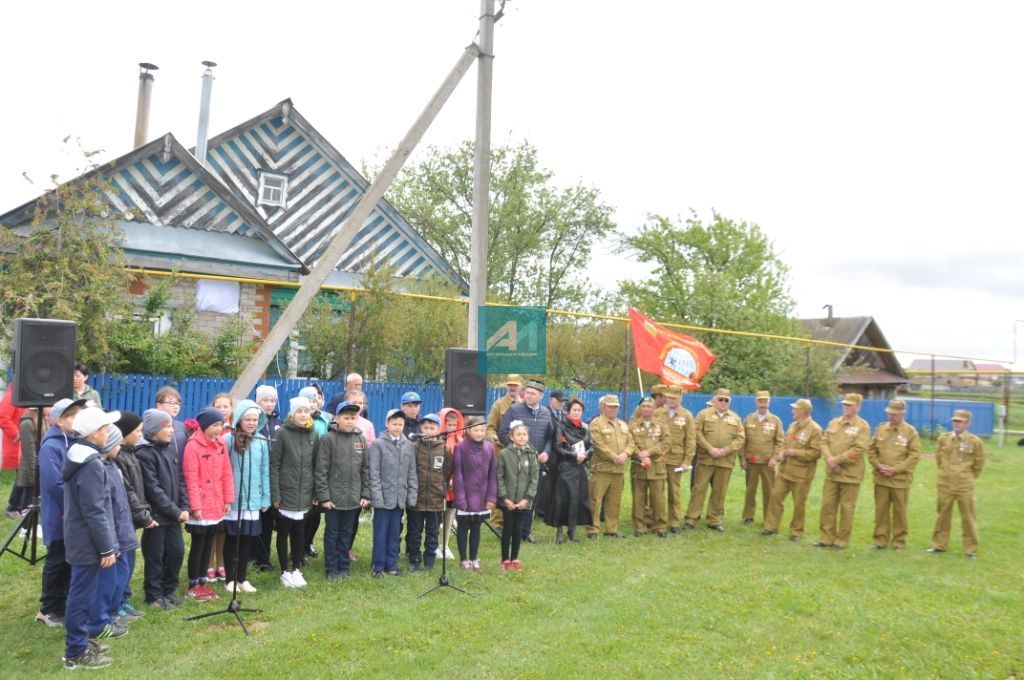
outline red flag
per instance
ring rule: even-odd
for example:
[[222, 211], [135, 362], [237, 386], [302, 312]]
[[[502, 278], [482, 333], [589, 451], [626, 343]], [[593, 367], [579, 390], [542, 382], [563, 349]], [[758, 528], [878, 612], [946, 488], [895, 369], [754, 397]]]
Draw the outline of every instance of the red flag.
[[666, 384], [679, 386], [685, 389], [694, 389], [700, 387], [699, 383], [718, 357], [703, 344], [689, 336], [668, 329], [656, 323], [635, 309], [630, 308], [630, 318], [636, 362], [639, 368], [650, 373], [659, 375]]

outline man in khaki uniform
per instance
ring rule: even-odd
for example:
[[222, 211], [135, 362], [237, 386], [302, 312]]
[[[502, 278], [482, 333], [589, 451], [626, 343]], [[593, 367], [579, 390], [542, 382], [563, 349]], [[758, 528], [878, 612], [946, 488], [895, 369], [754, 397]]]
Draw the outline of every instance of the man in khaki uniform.
[[664, 458], [666, 467], [667, 506], [666, 513], [669, 530], [677, 535], [681, 530], [681, 480], [690, 467], [695, 454], [696, 440], [693, 415], [680, 405], [682, 392], [678, 386], [672, 386], [665, 389], [665, 405], [654, 412], [654, 417], [658, 418], [665, 424], [668, 434], [668, 443]]
[[640, 537], [650, 528], [661, 538], [666, 537], [667, 525], [664, 512], [666, 468], [663, 456], [669, 445], [668, 427], [658, 418], [654, 417], [655, 403], [653, 399], [643, 398], [639, 406], [639, 414], [629, 424], [635, 447], [631, 465], [634, 535]]
[[745, 525], [753, 524], [755, 518], [757, 491], [760, 483], [762, 496], [762, 519], [767, 516], [769, 502], [775, 474], [773, 468], [768, 465], [769, 461], [783, 449], [784, 429], [780, 419], [769, 411], [772, 395], [767, 391], [757, 391], [755, 395], [756, 411], [748, 415], [744, 420], [745, 439], [743, 452], [740, 458], [740, 464], [746, 475], [746, 493], [742, 517]]
[[813, 407], [809, 399], [800, 399], [791, 405], [793, 418], [785, 437], [784, 448], [769, 464], [777, 467], [769, 508], [762, 534], [767, 536], [777, 534], [783, 514], [786, 495], [793, 494], [793, 514], [790, 526], [790, 540], [797, 541], [802, 538], [804, 530], [806, 501], [816, 469], [816, 464], [821, 452], [822, 429], [811, 417]]
[[[651, 397], [653, 398], [654, 406], [655, 410], [663, 406], [665, 402], [665, 390], [668, 389], [666, 385], [659, 383], [652, 386], [650, 390]], [[640, 413], [640, 406], [638, 405], [634, 410], [630, 417], [630, 421], [634, 420]]]
[[692, 530], [701, 514], [709, 485], [711, 489], [711, 496], [708, 503], [706, 521], [708, 529], [724, 532], [723, 518], [725, 497], [737, 453], [743, 449], [745, 436], [743, 423], [738, 415], [730, 409], [731, 393], [728, 389], [718, 388], [708, 407], [698, 414], [695, 421], [695, 433], [697, 444], [697, 459], [696, 480], [693, 486], [685, 518], [684, 530]]
[[919, 460], [921, 450], [920, 439], [916, 429], [904, 421], [906, 406], [902, 400], [892, 399], [886, 409], [889, 421], [878, 426], [869, 448], [868, 457], [874, 471], [875, 522], [873, 550], [883, 549], [890, 545], [897, 550], [905, 550], [908, 531], [907, 513], [909, 493], [914, 470]]
[[594, 523], [588, 527], [588, 538], [596, 538], [600, 531], [598, 509], [605, 505], [605, 536], [624, 538], [618, 527], [625, 468], [627, 461], [636, 449], [627, 423], [617, 417], [620, 404], [617, 395], [607, 394], [599, 400], [600, 415], [591, 421], [590, 430], [593, 446], [593, 455], [591, 459], [590, 498]]
[[[845, 549], [849, 543], [857, 500], [865, 469], [865, 458], [870, 441], [871, 429], [869, 424], [858, 416], [863, 397], [857, 393], [845, 394], [842, 403], [842, 416], [833, 419], [823, 433], [821, 455], [826, 467], [820, 515], [820, 540], [814, 543], [814, 547], [832, 547], [836, 549]], [[837, 527], [837, 509], [839, 514]]]
[[963, 547], [967, 558], [974, 559], [979, 545], [979, 538], [975, 516], [975, 482], [985, 465], [985, 458], [982, 440], [967, 430], [972, 416], [968, 410], [955, 410], [952, 420], [953, 432], [944, 433], [939, 437], [935, 460], [939, 470], [937, 483], [938, 491], [938, 514], [933, 534], [932, 547], [926, 552], [935, 553], [945, 552], [948, 547], [954, 502], [958, 505], [961, 518]]

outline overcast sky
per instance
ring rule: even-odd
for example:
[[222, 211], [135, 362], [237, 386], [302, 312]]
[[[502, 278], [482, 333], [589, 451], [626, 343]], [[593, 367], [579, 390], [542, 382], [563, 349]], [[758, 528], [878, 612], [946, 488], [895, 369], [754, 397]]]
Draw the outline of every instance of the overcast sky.
[[[828, 302], [837, 316], [874, 315], [893, 348], [1011, 360], [1014, 319], [1024, 319], [1024, 173], [1023, 4], [1016, 2], [666, 2], [511, 0], [496, 30], [493, 143], [530, 141], [563, 184], [581, 181], [599, 188], [626, 233], [636, 229], [648, 213], [685, 217], [691, 209], [760, 224], [792, 269], [792, 291], [801, 317], [819, 316]], [[477, 30], [478, 1], [292, 2], [58, 3], [39, 0], [5, 6], [6, 35], [0, 46], [5, 144], [0, 159], [0, 213], [36, 196], [52, 172], [69, 179], [83, 162], [60, 143], [69, 134], [108, 160], [131, 150], [140, 60], [157, 64], [149, 137], [172, 131], [187, 147], [194, 145], [203, 59], [217, 61], [210, 129], [215, 135], [291, 96], [297, 109], [356, 165], [381, 158], [399, 140]], [[447, 147], [474, 135], [475, 69], [466, 78], [423, 142]], [[603, 249], [591, 269], [604, 282], [610, 269], [622, 276], [645, 274], [636, 267], [623, 267]], [[1024, 325], [1020, 324], [1020, 356], [1024, 364]]]

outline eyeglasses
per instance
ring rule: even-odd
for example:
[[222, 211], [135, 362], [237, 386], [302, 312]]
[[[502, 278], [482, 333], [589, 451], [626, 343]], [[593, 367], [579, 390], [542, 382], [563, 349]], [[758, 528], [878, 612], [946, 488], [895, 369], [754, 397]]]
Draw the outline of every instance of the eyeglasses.
[[719, 397], [718, 396], [717, 401], [726, 403], [730, 402], [730, 398], [724, 397]]
[[180, 401], [161, 401], [163, 402], [158, 402], [158, 403], [170, 405], [178, 406], [182, 405]]

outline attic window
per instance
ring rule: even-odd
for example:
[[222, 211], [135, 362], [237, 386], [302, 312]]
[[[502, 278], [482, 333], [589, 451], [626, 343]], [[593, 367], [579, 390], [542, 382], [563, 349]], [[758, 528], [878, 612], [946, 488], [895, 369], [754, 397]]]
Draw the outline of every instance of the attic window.
[[277, 207], [285, 207], [287, 198], [288, 178], [286, 175], [264, 171], [259, 173], [258, 204], [266, 206]]

